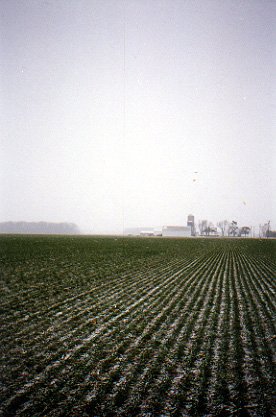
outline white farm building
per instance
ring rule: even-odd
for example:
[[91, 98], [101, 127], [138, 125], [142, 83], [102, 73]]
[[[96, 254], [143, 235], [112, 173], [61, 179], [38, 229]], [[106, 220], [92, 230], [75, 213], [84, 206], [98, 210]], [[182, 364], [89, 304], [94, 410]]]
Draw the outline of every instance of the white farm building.
[[191, 232], [191, 226], [163, 226], [162, 231], [162, 236], [167, 237], [191, 237], [192, 233]]

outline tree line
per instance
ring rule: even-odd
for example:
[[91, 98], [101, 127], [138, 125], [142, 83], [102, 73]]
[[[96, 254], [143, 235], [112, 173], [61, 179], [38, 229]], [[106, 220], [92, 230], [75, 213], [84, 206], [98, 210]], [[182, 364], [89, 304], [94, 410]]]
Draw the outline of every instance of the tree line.
[[[217, 222], [216, 226], [211, 222], [207, 220], [199, 220], [198, 225], [199, 234], [204, 236], [214, 236], [219, 234], [222, 236], [243, 237], [247, 237], [251, 231], [251, 227], [247, 226], [239, 226], [237, 221], [233, 221], [223, 220]], [[259, 225], [258, 237], [276, 237], [276, 232], [270, 230], [270, 220], [266, 223]]]
[[10, 222], [0, 222], [0, 233], [7, 233], [30, 234], [78, 234], [80, 233], [79, 229], [77, 225], [73, 223], [68, 223], [64, 222], [60, 223], [44, 222], [43, 221], [39, 222], [28, 222], [22, 221], [18, 222], [14, 222], [8, 221]]

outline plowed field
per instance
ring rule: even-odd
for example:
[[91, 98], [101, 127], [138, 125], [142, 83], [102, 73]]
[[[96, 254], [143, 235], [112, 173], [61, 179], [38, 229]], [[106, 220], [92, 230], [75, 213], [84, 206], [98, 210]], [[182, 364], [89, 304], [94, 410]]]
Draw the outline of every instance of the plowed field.
[[240, 239], [193, 239], [82, 237], [2, 236], [0, 240], [1, 284], [1, 311], [0, 416], [46, 417], [47, 416], [236, 416], [274, 416], [273, 393], [276, 372], [274, 358], [276, 335], [274, 317], [275, 312], [276, 240]]

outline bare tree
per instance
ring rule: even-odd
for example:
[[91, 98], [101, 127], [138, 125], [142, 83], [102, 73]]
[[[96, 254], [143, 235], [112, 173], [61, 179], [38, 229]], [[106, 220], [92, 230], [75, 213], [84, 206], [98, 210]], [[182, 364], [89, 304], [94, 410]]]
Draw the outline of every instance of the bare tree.
[[239, 230], [238, 226], [236, 221], [232, 221], [230, 225], [229, 224], [228, 232], [228, 236], [234, 236], [234, 237], [238, 234]]
[[270, 221], [268, 221], [268, 222], [262, 225], [261, 223], [259, 226], [259, 237], [268, 237], [269, 235], [270, 225]]
[[199, 220], [198, 224], [199, 232], [200, 230], [200, 235], [203, 235], [204, 234], [206, 229], [208, 225], [208, 221], [206, 220]]
[[217, 227], [216, 227], [212, 225], [211, 229], [211, 233], [215, 235], [217, 235], [218, 234]]
[[217, 228], [211, 223], [213, 222], [209, 222], [205, 230], [205, 233], [209, 236], [211, 234], [217, 234]]
[[208, 223], [206, 227], [203, 232], [204, 232], [206, 236], [209, 236], [211, 232], [211, 230], [210, 223]]
[[244, 226], [240, 228], [239, 235], [242, 236], [244, 235], [246, 237], [249, 233], [251, 229], [251, 228], [247, 226]]
[[204, 235], [208, 236], [211, 234], [216, 234], [217, 232], [217, 230], [212, 223], [207, 221], [208, 220], [200, 220], [198, 224], [199, 229], [200, 231], [200, 235]]
[[268, 238], [270, 234], [270, 219], [267, 224], [266, 238], [267, 237]]
[[227, 232], [229, 226], [229, 222], [226, 220], [222, 220], [224, 221], [219, 221], [217, 224], [217, 226], [221, 231], [222, 236], [224, 236]]

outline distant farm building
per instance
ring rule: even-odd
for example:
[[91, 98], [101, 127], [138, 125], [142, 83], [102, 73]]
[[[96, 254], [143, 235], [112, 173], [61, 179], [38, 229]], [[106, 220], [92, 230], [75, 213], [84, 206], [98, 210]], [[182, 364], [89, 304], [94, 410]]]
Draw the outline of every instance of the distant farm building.
[[191, 237], [192, 233], [191, 232], [191, 227], [189, 226], [163, 226], [162, 231], [162, 236], [167, 237]]
[[154, 232], [155, 231], [143, 230], [140, 232], [140, 236], [145, 236], [143, 237], [148, 236], [153, 236], [155, 235]]
[[150, 227], [136, 227], [132, 228], [126, 228], [124, 231], [124, 235], [133, 236], [153, 236], [155, 235], [155, 231], [154, 228]]

